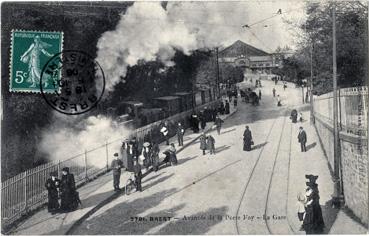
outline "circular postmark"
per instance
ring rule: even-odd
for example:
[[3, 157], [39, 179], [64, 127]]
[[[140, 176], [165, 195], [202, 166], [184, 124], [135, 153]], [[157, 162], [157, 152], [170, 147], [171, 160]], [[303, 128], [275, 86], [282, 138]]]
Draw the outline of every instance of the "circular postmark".
[[89, 111], [96, 106], [101, 99], [105, 89], [105, 78], [102, 68], [96, 60], [88, 54], [82, 51], [74, 50], [64, 50], [64, 51], [56, 54], [48, 60], [42, 70], [40, 78], [40, 90], [43, 97], [48, 104], [55, 110], [64, 114], [71, 115], [78, 115]]

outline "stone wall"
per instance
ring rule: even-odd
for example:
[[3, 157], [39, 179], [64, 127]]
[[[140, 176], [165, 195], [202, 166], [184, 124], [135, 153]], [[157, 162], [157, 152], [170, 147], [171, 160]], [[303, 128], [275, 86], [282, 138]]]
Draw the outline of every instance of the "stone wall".
[[[368, 87], [359, 87], [357, 88], [346, 88], [339, 91], [338, 119], [340, 152], [343, 187], [345, 203], [363, 223], [367, 223], [368, 217], [368, 145], [367, 119], [368, 99]], [[314, 98], [314, 108], [315, 124], [318, 135], [331, 169], [334, 169], [334, 146], [333, 123], [333, 94], [329, 93]]]

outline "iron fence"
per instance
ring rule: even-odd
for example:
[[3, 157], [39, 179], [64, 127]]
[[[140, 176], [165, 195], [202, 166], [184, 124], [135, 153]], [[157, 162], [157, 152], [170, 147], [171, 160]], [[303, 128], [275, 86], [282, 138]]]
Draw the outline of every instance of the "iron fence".
[[217, 104], [220, 100], [216, 100], [197, 107], [193, 110], [189, 110], [150, 124], [140, 128], [136, 129], [126, 136], [100, 145], [91, 150], [85, 150], [79, 154], [62, 161], [55, 162], [50, 162], [28, 170], [2, 182], [1, 187], [1, 211], [2, 227], [6, 226], [12, 223], [28, 212], [37, 208], [46, 203], [47, 199], [47, 192], [45, 187], [45, 183], [50, 173], [56, 171], [59, 177], [61, 176], [61, 171], [63, 167], [69, 167], [70, 172], [74, 174], [77, 187], [93, 178], [109, 170], [109, 157], [114, 153], [119, 151], [120, 146], [120, 142], [127, 138], [136, 137], [140, 148], [145, 141], [154, 141], [160, 144], [163, 140], [162, 135], [157, 135], [160, 131], [160, 125], [165, 121], [169, 122], [170, 137], [176, 134], [174, 127], [177, 122], [181, 122], [186, 127], [188, 127], [189, 117], [193, 112], [197, 112], [207, 106], [212, 106]]

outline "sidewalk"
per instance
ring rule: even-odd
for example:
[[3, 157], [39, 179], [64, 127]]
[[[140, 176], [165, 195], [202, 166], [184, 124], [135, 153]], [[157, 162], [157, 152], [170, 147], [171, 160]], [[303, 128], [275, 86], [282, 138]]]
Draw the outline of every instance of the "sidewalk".
[[[334, 186], [328, 162], [323, 153], [315, 128], [309, 121], [310, 111], [303, 111], [303, 116], [306, 121], [299, 123], [291, 124], [292, 126], [290, 170], [289, 181], [288, 204], [288, 218], [295, 234], [305, 234], [305, 231], [299, 231], [301, 224], [297, 218], [297, 209], [294, 207], [297, 201], [297, 193], [300, 192], [304, 193], [306, 179], [305, 178], [305, 174], [313, 174], [319, 176], [317, 182], [319, 186], [320, 200], [325, 225], [324, 234], [364, 234], [368, 232], [364, 227], [351, 218], [343, 211], [332, 207], [331, 201], [334, 190]], [[307, 152], [300, 152], [300, 145], [297, 140], [298, 130], [300, 126], [303, 126], [307, 134]]]
[[[68, 234], [72, 227], [81, 223], [84, 219], [111, 200], [117, 198], [122, 195], [124, 191], [117, 193], [113, 191], [113, 183], [112, 173], [108, 171], [108, 173], [87, 184], [78, 189], [80, 196], [83, 205], [79, 207], [76, 211], [68, 213], [64, 213], [53, 215], [47, 212], [47, 208], [44, 208], [19, 224], [10, 234], [25, 235], [33, 235], [50, 234], [59, 235]], [[176, 144], [177, 154], [185, 148], [194, 142], [200, 137], [201, 133], [194, 133], [188, 128], [184, 137], [184, 145], [181, 147], [177, 147], [178, 144], [176, 135], [169, 140]], [[122, 172], [120, 186], [123, 187], [130, 176], [130, 172]], [[225, 119], [233, 114], [237, 111], [231, 106], [230, 114], [226, 115], [220, 115], [221, 119]], [[213, 123], [209, 121], [204, 131], [207, 132], [212, 129]], [[161, 152], [169, 147], [163, 143], [159, 145]], [[143, 171], [143, 175], [150, 174]]]

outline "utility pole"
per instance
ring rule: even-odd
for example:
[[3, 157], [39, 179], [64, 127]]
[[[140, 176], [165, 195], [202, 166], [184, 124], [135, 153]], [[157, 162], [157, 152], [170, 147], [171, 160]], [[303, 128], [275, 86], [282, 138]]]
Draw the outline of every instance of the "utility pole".
[[314, 108], [313, 93], [313, 59], [313, 44], [311, 41], [310, 46], [310, 120], [312, 124], [315, 124]]
[[220, 98], [220, 94], [219, 79], [219, 64], [218, 51], [218, 47], [216, 47], [216, 60], [217, 70], [216, 83], [218, 94], [218, 98]]
[[333, 31], [332, 35], [333, 41], [333, 117], [334, 139], [334, 176], [335, 190], [333, 200], [336, 204], [340, 204], [342, 199], [341, 198], [342, 189], [340, 177], [340, 162], [339, 143], [338, 122], [337, 124], [338, 119], [337, 86], [337, 72], [336, 49], [336, 5], [333, 0], [332, 18], [333, 24]]

